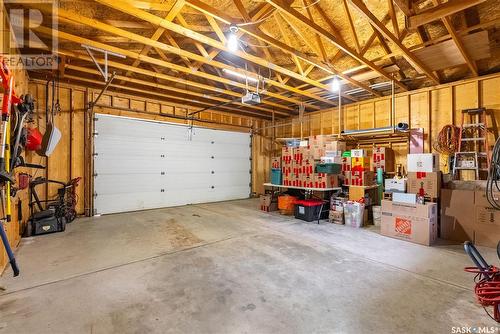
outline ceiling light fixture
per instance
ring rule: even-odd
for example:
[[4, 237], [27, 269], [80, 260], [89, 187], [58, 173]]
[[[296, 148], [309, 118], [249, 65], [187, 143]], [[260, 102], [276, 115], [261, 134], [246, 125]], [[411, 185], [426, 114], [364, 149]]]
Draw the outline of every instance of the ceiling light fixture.
[[225, 69], [224, 67], [223, 72], [224, 72], [231, 75], [244, 79], [245, 79], [252, 82], [258, 82], [259, 80], [259, 79], [254, 77], [248, 76], [245, 74], [228, 69]]
[[338, 92], [340, 88], [340, 83], [337, 77], [334, 77], [331, 83], [331, 87], [330, 88], [332, 92]]
[[229, 27], [230, 33], [227, 39], [227, 45], [228, 49], [232, 52], [234, 52], [238, 51], [239, 43], [239, 39], [237, 35], [238, 29], [239, 28], [233, 25]]

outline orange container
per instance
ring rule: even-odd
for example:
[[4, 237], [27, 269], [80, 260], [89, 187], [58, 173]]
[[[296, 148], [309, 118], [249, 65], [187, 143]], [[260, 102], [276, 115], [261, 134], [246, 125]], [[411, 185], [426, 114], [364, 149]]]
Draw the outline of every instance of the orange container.
[[282, 195], [278, 197], [278, 208], [282, 214], [286, 214], [290, 215], [294, 213], [295, 203], [297, 199], [296, 197], [287, 195]]

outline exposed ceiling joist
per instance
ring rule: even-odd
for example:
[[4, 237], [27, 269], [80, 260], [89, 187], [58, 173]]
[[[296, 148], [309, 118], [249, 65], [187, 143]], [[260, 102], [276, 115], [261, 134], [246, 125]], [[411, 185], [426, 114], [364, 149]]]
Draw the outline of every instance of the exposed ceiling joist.
[[[364, 89], [377, 96], [381, 96], [378, 92], [372, 89], [367, 85], [352, 79], [344, 75], [329, 64], [323, 63], [304, 54], [284, 43], [254, 28], [248, 27], [240, 27], [240, 31], [243, 31], [249, 35], [276, 47], [285, 53], [294, 55], [306, 62], [313, 65], [330, 74], [338, 75], [352, 84]], [[227, 15], [216, 9], [198, 0], [187, 0], [186, 4], [203, 12], [213, 16], [217, 19], [226, 24], [230, 24], [235, 22], [234, 18], [229, 18]], [[325, 90], [329, 90], [328, 86], [319, 83], [315, 80], [316, 84], [311, 85], [321, 88]], [[284, 6], [289, 7], [289, 5], [287, 5], [283, 2]], [[357, 100], [353, 98], [349, 98], [352, 100]], [[311, 84], [309, 81], [307, 84]]]
[[[193, 39], [194, 40], [224, 51], [231, 52], [226, 45], [216, 40], [196, 32], [177, 24], [164, 20], [157, 16], [142, 10], [136, 8], [120, 0], [94, 0], [110, 7], [141, 19], [174, 32]], [[232, 52], [240, 58], [248, 61], [260, 66], [273, 70], [292, 77], [298, 80], [306, 82], [323, 89], [328, 90], [327, 86], [280, 66], [272, 63], [257, 56], [252, 55], [242, 51]], [[336, 105], [331, 100], [322, 98], [294, 88], [294, 87], [283, 85], [276, 81], [268, 80], [271, 84], [290, 91], [331, 105]], [[240, 72], [243, 70], [233, 69]], [[202, 59], [206, 62], [208, 60]]]
[[[266, 1], [282, 11], [305, 24], [311, 29], [319, 34], [328, 40], [340, 49], [346, 54], [352, 57], [361, 63], [364, 63], [372, 69], [378, 72], [389, 80], [395, 79], [386, 73], [378, 66], [363, 56], [362, 56], [352, 49], [344, 42], [339, 40], [331, 33], [289, 6], [286, 6], [282, 0], [266, 0]], [[394, 80], [397, 85], [404, 90], [408, 90], [406, 86], [397, 80]], [[350, 82], [350, 77], [340, 74], [338, 75]], [[376, 95], [379, 95], [378, 91]]]
[[441, 3], [437, 5], [435, 1], [432, 2], [436, 5], [435, 6], [417, 14], [408, 17], [408, 28], [413, 30], [420, 26], [433, 21], [439, 20], [445, 17], [466, 9], [481, 3], [485, 2], [487, 0], [448, 0], [447, 2]]
[[386, 26], [382, 24], [365, 5], [362, 0], [349, 0], [352, 5], [357, 9], [359, 13], [367, 19], [373, 27], [379, 31], [383, 36], [389, 40], [399, 48], [402, 52], [407, 61], [411, 63], [415, 68], [419, 69], [429, 77], [434, 83], [439, 84], [439, 80], [435, 74], [431, 71], [417, 58], [416, 58], [400, 40], [390, 32]]

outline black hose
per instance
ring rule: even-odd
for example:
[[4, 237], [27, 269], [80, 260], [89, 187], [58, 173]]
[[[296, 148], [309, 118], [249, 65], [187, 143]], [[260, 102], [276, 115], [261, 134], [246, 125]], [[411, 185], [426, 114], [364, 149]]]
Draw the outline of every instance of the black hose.
[[[500, 200], [498, 197], [500, 190], [500, 136], [496, 142], [493, 149], [490, 166], [488, 174], [486, 189], [486, 193], [487, 199], [491, 206], [496, 209], [500, 211]], [[495, 198], [495, 192], [497, 192], [497, 198]]]

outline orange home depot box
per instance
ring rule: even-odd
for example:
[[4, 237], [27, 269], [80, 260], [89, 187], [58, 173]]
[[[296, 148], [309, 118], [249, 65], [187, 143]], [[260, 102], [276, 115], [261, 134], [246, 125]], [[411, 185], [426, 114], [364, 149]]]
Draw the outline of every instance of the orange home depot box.
[[371, 170], [375, 172], [377, 171], [377, 168], [382, 168], [384, 172], [390, 172], [394, 171], [394, 152], [391, 148], [381, 147], [375, 147], [372, 153], [371, 166]]
[[387, 236], [429, 246], [433, 244], [437, 238], [437, 203], [417, 204], [396, 203], [386, 200], [382, 200], [382, 209], [381, 234]]

